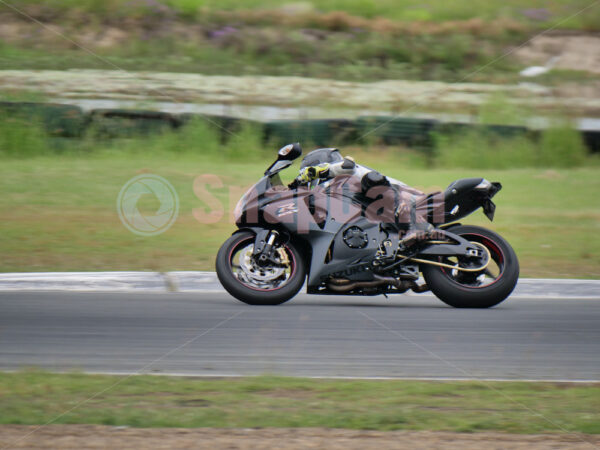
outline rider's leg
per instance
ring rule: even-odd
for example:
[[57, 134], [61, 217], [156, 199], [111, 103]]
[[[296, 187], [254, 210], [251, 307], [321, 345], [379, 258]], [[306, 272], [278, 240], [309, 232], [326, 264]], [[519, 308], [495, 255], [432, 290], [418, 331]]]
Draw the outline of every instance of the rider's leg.
[[408, 249], [413, 247], [420, 241], [426, 240], [431, 238], [435, 227], [427, 221], [427, 216], [426, 211], [419, 211], [416, 194], [402, 197], [403, 203], [399, 208], [399, 220], [406, 224], [407, 228], [404, 233], [401, 231], [399, 246], [402, 249]]

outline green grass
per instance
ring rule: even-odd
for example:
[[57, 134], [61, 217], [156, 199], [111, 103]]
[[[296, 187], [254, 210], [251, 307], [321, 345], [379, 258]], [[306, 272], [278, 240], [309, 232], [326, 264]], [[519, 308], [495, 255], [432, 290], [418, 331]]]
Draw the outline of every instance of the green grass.
[[596, 385], [560, 385], [544, 383], [377, 381], [314, 380], [268, 376], [228, 379], [199, 379], [146, 376], [120, 377], [77, 374], [58, 374], [31, 371], [0, 374], [0, 424], [41, 424], [45, 423], [123, 425], [139, 427], [317, 427], [380, 430], [438, 430], [463, 432], [500, 431], [515, 433], [550, 433], [573, 432], [595, 434], [600, 433], [597, 413], [600, 406], [600, 387]]
[[[274, 156], [275, 150], [262, 148], [256, 132], [250, 129], [226, 145], [219, 144], [206, 126], [188, 127], [181, 134], [97, 142], [90, 138], [72, 141], [59, 151], [51, 141], [42, 143], [41, 155], [24, 157], [6, 156], [0, 159], [0, 217], [2, 228], [0, 236], [0, 271], [163, 270], [214, 270], [214, 256], [220, 245], [235, 228], [229, 216], [241, 194], [258, 179]], [[495, 199], [498, 206], [495, 223], [490, 224], [479, 211], [463, 221], [491, 227], [501, 233], [514, 247], [520, 259], [523, 276], [596, 278], [600, 272], [600, 242], [597, 238], [600, 221], [600, 180], [597, 167], [566, 169], [509, 169], [503, 170], [427, 168], [422, 157], [392, 147], [388, 150], [351, 148], [343, 151], [363, 163], [424, 190], [442, 189], [455, 179], [470, 176], [481, 176], [503, 183], [504, 188]], [[142, 173], [152, 173], [165, 177], [174, 185], [180, 198], [180, 215], [173, 227], [163, 234], [153, 237], [140, 237], [129, 232], [120, 222], [116, 210], [116, 198], [122, 186], [131, 178]], [[194, 191], [194, 179], [203, 174], [217, 174], [223, 185], [205, 188], [223, 204], [224, 216], [216, 223], [199, 223], [195, 217], [205, 217], [210, 208], [202, 191]], [[0, 141], [0, 152], [7, 149], [6, 138], [9, 134], [4, 132]], [[295, 174], [297, 164], [284, 175], [290, 180]], [[151, 201], [143, 203], [150, 212], [155, 204]], [[16, 132], [9, 144], [19, 142]]]

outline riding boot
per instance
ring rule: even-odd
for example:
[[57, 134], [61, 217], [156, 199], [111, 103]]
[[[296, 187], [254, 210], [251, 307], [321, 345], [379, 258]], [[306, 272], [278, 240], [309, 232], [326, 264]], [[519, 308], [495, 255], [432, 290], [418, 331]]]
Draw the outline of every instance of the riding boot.
[[428, 240], [432, 237], [432, 233], [435, 229], [432, 224], [426, 223], [422, 223], [418, 224], [411, 224], [405, 235], [400, 239], [399, 244], [399, 248], [405, 250], [410, 249], [416, 245], [420, 241]]

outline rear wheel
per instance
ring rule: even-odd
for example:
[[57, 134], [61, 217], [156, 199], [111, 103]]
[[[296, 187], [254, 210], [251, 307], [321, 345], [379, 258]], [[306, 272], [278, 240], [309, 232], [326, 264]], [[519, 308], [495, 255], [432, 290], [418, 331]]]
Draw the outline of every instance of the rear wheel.
[[489, 263], [484, 270], [467, 272], [459, 270], [459, 268], [479, 268], [485, 260], [478, 261], [472, 258], [440, 257], [437, 261], [457, 268], [453, 269], [427, 264], [422, 264], [422, 272], [426, 282], [433, 293], [444, 302], [454, 307], [463, 308], [487, 308], [497, 305], [510, 295], [517, 283], [519, 274], [519, 263], [516, 255], [509, 243], [496, 233], [481, 227], [460, 225], [447, 230], [486, 249], [489, 254]]
[[242, 302], [253, 305], [277, 305], [283, 303], [296, 295], [303, 285], [306, 274], [304, 262], [300, 253], [291, 243], [280, 245], [276, 243], [274, 247], [277, 264], [271, 262], [261, 265], [257, 264], [252, 255], [254, 248], [255, 235], [251, 232], [244, 232], [235, 233], [222, 245], [217, 255], [216, 264], [216, 271], [219, 279], [224, 288], [233, 296]]

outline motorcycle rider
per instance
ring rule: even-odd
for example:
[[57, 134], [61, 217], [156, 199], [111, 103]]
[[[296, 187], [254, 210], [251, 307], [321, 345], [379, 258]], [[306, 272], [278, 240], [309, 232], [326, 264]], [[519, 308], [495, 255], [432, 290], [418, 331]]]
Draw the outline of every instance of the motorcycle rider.
[[434, 226], [428, 222], [425, 214], [419, 214], [417, 198], [423, 196], [422, 192], [416, 190], [397, 180], [389, 178], [372, 169], [358, 164], [350, 157], [343, 157], [337, 148], [326, 148], [312, 151], [303, 159], [298, 177], [288, 186], [291, 190], [301, 186], [313, 187], [322, 184], [339, 176], [359, 176], [362, 193], [367, 194], [371, 189], [380, 188], [377, 192], [385, 194], [393, 194], [394, 216], [397, 224], [407, 225], [406, 231], [401, 233], [399, 244], [399, 249], [408, 250], [415, 246], [420, 239], [430, 239]]

